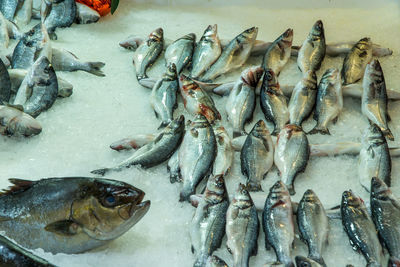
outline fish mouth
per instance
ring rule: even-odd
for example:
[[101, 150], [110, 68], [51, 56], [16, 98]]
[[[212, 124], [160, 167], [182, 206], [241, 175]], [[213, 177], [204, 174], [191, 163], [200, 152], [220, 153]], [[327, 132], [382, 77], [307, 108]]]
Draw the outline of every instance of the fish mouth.
[[118, 209], [118, 213], [121, 218], [127, 221], [128, 220], [132, 220], [136, 221], [132, 224], [132, 226], [138, 222], [147, 212], [150, 207], [151, 202], [148, 200], [143, 202], [144, 194], [141, 194], [131, 202], [122, 206]]

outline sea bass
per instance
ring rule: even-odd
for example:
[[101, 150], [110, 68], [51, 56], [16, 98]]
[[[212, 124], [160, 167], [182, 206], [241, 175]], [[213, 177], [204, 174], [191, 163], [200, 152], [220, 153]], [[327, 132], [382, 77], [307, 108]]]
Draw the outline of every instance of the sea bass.
[[372, 43], [370, 38], [362, 38], [353, 46], [351, 50], [346, 56], [343, 63], [342, 72], [343, 85], [351, 84], [359, 81], [363, 77], [366, 66], [372, 58]]
[[215, 139], [216, 137], [217, 153], [213, 164], [212, 171], [212, 175], [226, 175], [229, 171], [231, 167], [233, 160], [234, 155], [234, 151], [231, 144], [231, 140], [227, 132], [223, 126], [215, 126], [214, 129]]
[[195, 42], [196, 37], [194, 33], [190, 33], [178, 39], [170, 45], [167, 48], [165, 52], [165, 58], [167, 67], [172, 63], [176, 65], [176, 70], [179, 75], [183, 69], [188, 65], [192, 58]]
[[74, 0], [43, 0], [41, 7], [41, 20], [42, 22], [48, 30], [51, 39], [57, 39], [57, 35], [55, 33], [56, 28], [61, 27], [68, 27], [72, 25], [76, 18], [77, 10], [76, 4]]
[[25, 113], [20, 110], [13, 107], [0, 105], [0, 134], [11, 136], [23, 136], [28, 137], [32, 136], [37, 135], [42, 132], [42, 128], [38, 121], [28, 114]]
[[291, 53], [291, 49], [293, 38], [293, 29], [288, 29], [280, 36], [269, 46], [264, 55], [263, 60], [262, 66], [265, 70], [270, 69], [278, 76], [283, 68], [286, 64], [290, 58]]

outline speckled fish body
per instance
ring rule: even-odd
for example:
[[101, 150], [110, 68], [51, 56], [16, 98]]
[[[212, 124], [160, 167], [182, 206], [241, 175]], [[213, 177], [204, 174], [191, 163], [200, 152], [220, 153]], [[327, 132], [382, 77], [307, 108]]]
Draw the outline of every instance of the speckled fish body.
[[223, 126], [214, 127], [214, 132], [216, 140], [217, 149], [217, 153], [213, 164], [212, 173], [214, 175], [226, 175], [229, 171], [231, 167], [233, 160], [234, 155], [234, 151], [231, 144], [231, 140], [227, 132]]
[[372, 58], [372, 43], [370, 38], [363, 38], [357, 42], [346, 56], [343, 63], [342, 69], [342, 73], [343, 85], [355, 83], [359, 81], [363, 77], [366, 66]]
[[0, 60], [0, 104], [1, 104], [9, 102], [11, 94], [11, 80], [8, 72], [6, 67], [1, 59]]
[[195, 42], [196, 37], [194, 33], [190, 33], [178, 39], [168, 46], [165, 52], [165, 58], [167, 66], [172, 63], [176, 65], [176, 70], [179, 75], [183, 69], [188, 65], [192, 58]]
[[0, 3], [0, 10], [1, 12], [7, 20], [12, 21], [13, 21], [17, 8], [23, 1], [21, 0], [2, 0]]
[[76, 15], [76, 23], [81, 24], [88, 24], [97, 22], [100, 18], [101, 17], [99, 13], [86, 5], [77, 2], [76, 4], [77, 8]]
[[57, 39], [57, 37], [54, 32], [55, 32], [56, 28], [61, 27], [69, 27], [75, 20], [77, 12], [76, 4], [74, 0], [43, 0], [41, 7], [41, 20], [47, 29], [52, 39]]
[[274, 73], [278, 76], [283, 68], [289, 60], [291, 53], [291, 49], [293, 38], [293, 29], [287, 29], [284, 33], [275, 40], [267, 49], [264, 55], [263, 60], [262, 66], [265, 70], [272, 69]]
[[32, 136], [37, 135], [42, 131], [42, 128], [38, 121], [28, 114], [25, 113], [18, 109], [8, 106], [4, 106], [0, 105], [0, 134], [11, 136], [23, 136], [28, 137]]

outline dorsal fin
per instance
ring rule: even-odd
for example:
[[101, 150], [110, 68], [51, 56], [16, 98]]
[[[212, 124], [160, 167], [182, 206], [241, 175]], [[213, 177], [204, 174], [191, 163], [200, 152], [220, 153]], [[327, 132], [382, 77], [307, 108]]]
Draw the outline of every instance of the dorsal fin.
[[1, 192], [0, 193], [0, 197], [6, 195], [14, 194], [26, 191], [27, 190], [33, 186], [36, 182], [34, 181], [19, 179], [14, 178], [10, 178], [9, 180], [13, 185], [8, 188], [9, 189], [5, 189]]

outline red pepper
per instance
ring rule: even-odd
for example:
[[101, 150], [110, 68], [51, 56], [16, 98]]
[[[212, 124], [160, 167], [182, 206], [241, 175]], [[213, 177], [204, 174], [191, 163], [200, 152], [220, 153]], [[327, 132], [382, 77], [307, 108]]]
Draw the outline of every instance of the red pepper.
[[77, 0], [75, 1], [86, 5], [95, 10], [102, 16], [104, 16], [111, 12], [111, 0]]

